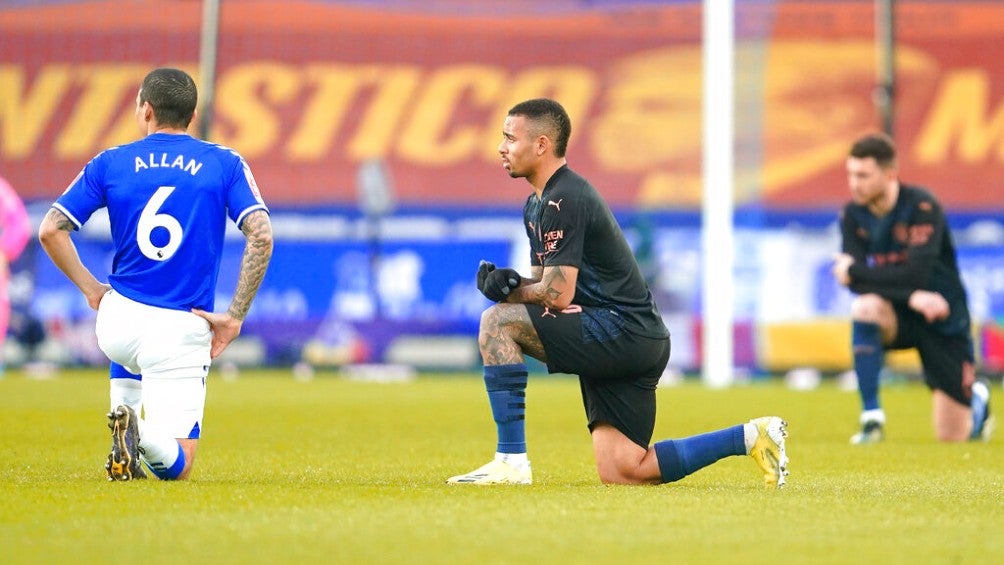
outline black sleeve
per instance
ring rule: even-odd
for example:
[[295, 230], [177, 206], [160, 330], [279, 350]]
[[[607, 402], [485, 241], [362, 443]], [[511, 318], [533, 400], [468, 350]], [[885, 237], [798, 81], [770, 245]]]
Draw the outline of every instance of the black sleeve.
[[865, 283], [859, 283], [851, 282], [850, 290], [857, 294], [877, 294], [888, 300], [893, 302], [904, 303], [908, 302], [910, 295], [917, 289], [903, 286], [898, 286], [884, 285]]
[[858, 225], [852, 214], [850, 214], [848, 208], [845, 208], [840, 215], [840, 221], [842, 237], [842, 251], [847, 254], [851, 255], [854, 259], [856, 264], [867, 264], [867, 242], [857, 236], [857, 231]]
[[576, 193], [566, 192], [558, 200], [548, 199], [545, 203], [545, 208], [541, 216], [543, 259], [543, 266], [571, 266], [581, 268], [588, 215], [585, 209], [589, 202], [580, 191]]

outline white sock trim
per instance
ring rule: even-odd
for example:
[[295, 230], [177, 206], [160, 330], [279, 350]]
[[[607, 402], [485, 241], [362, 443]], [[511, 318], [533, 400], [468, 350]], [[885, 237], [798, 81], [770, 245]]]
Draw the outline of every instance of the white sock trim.
[[758, 437], [759, 433], [757, 426], [751, 422], [743, 424], [745, 450], [746, 448], [746, 454], [749, 454]]
[[137, 415], [141, 414], [142, 401], [142, 382], [138, 380], [126, 378], [109, 379], [110, 411], [114, 411], [119, 405], [128, 405]]
[[528, 457], [526, 453], [497, 453], [495, 455], [495, 459], [506, 463], [515, 467], [519, 467], [528, 463]]
[[886, 417], [882, 409], [872, 409], [863, 411], [860, 416], [860, 422], [862, 425], [868, 422], [877, 422], [883, 425], [886, 423]]

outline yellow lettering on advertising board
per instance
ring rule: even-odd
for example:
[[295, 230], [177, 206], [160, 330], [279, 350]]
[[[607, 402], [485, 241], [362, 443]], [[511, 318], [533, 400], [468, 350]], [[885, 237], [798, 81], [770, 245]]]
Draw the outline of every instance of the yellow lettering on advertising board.
[[431, 74], [423, 90], [419, 93], [414, 107], [403, 127], [398, 145], [399, 154], [410, 161], [424, 165], [441, 166], [461, 160], [477, 153], [478, 145], [483, 138], [483, 124], [456, 124], [454, 118], [458, 107], [465, 103], [473, 104], [477, 109], [494, 108], [497, 95], [504, 86], [506, 77], [502, 70], [484, 65], [456, 65], [437, 70]]
[[316, 161], [329, 153], [336, 137], [346, 122], [347, 115], [354, 102], [363, 88], [374, 82], [379, 75], [379, 69], [373, 66], [355, 67], [334, 65], [310, 65], [305, 70], [307, 88], [312, 92], [295, 127], [285, 147], [285, 155], [296, 161]]
[[993, 107], [990, 99], [991, 81], [986, 71], [979, 69], [965, 69], [947, 72], [937, 89], [935, 98], [915, 144], [914, 151], [919, 162], [930, 164], [942, 163], [954, 157], [966, 163], [982, 163], [991, 158], [1004, 162], [1004, 105]]
[[347, 147], [348, 156], [353, 160], [362, 161], [372, 158], [386, 156], [391, 152], [401, 124], [421, 82], [421, 72], [419, 68], [410, 66], [381, 67], [379, 78], [374, 85], [375, 91], [371, 102], [365, 109], [358, 127], [348, 142]]
[[0, 65], [0, 147], [6, 159], [24, 159], [34, 151], [42, 133], [52, 122], [55, 110], [67, 91], [72, 81], [72, 75], [69, 65], [59, 64], [51, 64], [43, 67], [35, 78], [30, 89], [26, 90], [26, 73], [21, 67], [13, 65]]
[[[126, 108], [132, 108], [142, 79], [149, 70], [147, 66], [132, 64], [94, 64], [75, 68], [74, 77], [81, 87], [80, 93], [54, 143], [53, 152], [60, 160], [78, 160], [90, 157], [101, 144], [103, 134], [108, 125], [131, 116], [122, 110], [124, 99], [133, 102]], [[135, 133], [130, 139], [136, 139]]]
[[214, 139], [218, 139], [222, 144], [236, 149], [246, 158], [253, 158], [274, 149], [282, 132], [282, 122], [275, 110], [275, 106], [293, 102], [299, 93], [303, 82], [301, 74], [291, 65], [269, 62], [256, 62], [236, 66], [219, 78], [215, 108], [225, 125], [214, 124]]
[[[320, 63], [301, 65], [256, 60], [231, 67], [218, 78], [212, 139], [236, 149], [249, 159], [279, 152], [290, 162], [319, 163], [335, 152], [352, 161], [391, 156], [419, 166], [440, 167], [472, 159], [495, 162], [503, 118], [511, 105], [531, 97], [550, 96], [562, 101], [577, 128], [571, 145], [589, 140], [589, 157], [608, 170], [647, 173], [642, 185], [643, 201], [666, 191], [667, 168], [696, 156], [699, 123], [695, 50], [674, 49], [635, 54], [605, 72], [584, 66], [534, 66], [511, 71], [497, 65], [455, 64], [429, 70], [416, 65], [351, 65]], [[6, 160], [26, 160], [39, 150], [47, 131], [53, 133], [51, 156], [62, 161], [79, 161], [106, 147], [138, 138], [132, 110], [136, 90], [149, 67], [132, 63], [106, 63], [74, 66], [54, 63], [42, 66], [33, 76], [17, 64], [0, 65], [0, 152]], [[920, 164], [933, 165], [954, 162], [973, 164], [1004, 161], [1004, 103], [993, 99], [992, 75], [985, 68], [943, 69], [910, 151]], [[777, 166], [766, 166], [761, 173], [767, 186], [785, 185], [833, 164], [829, 153], [809, 160], [800, 144], [798, 166], [779, 176]], [[798, 108], [789, 108], [790, 86], [779, 94], [767, 85], [765, 106], [783, 106], [788, 123], [769, 113], [774, 123], [802, 125]], [[841, 152], [846, 141], [819, 134], [812, 149]], [[656, 76], [652, 68], [676, 68], [669, 81]], [[782, 74], [784, 85], [796, 78]], [[780, 134], [765, 132], [767, 140]]]

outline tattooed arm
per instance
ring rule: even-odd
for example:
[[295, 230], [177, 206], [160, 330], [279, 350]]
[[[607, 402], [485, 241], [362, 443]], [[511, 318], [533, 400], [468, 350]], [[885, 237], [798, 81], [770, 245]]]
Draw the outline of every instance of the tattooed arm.
[[246, 238], [246, 245], [242, 261], [236, 290], [228, 312], [230, 316], [243, 321], [260, 286], [272, 255], [273, 247], [272, 229], [268, 214], [262, 209], [249, 214], [242, 223], [241, 229]]
[[82, 263], [75, 246], [70, 236], [75, 227], [68, 217], [56, 208], [50, 208], [39, 227], [39, 240], [44, 250], [53, 262], [81, 291], [85, 296], [90, 307], [96, 310], [104, 294], [112, 288], [107, 284], [99, 282], [94, 276]]
[[241, 224], [241, 230], [247, 239], [238, 277], [238, 283], [228, 311], [224, 314], [210, 313], [193, 308], [194, 313], [207, 320], [210, 324], [213, 334], [211, 357], [216, 358], [240, 333], [244, 319], [261, 284], [271, 257], [273, 248], [272, 228], [268, 214], [263, 210], [257, 210], [247, 215]]
[[561, 266], [534, 267], [530, 278], [524, 279], [519, 287], [511, 292], [506, 301], [510, 303], [533, 303], [557, 310], [562, 310], [570, 305], [574, 298], [578, 269], [572, 266], [560, 265]]

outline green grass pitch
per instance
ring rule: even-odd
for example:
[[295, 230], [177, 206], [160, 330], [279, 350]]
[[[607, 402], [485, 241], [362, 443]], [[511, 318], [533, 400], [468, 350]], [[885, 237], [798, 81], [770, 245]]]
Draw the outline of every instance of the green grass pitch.
[[424, 375], [412, 383], [384, 384], [350, 381], [329, 373], [307, 382], [295, 381], [287, 370], [245, 372], [234, 382], [210, 376], [204, 433], [191, 481], [107, 483], [103, 465], [109, 446], [106, 424], [107, 382], [101, 371], [65, 371], [51, 380], [32, 380], [10, 370], [0, 382], [0, 559], [6, 563], [702, 563], [989, 563], [1004, 556], [1004, 449], [1000, 437], [988, 444], [940, 445], [932, 439], [929, 392], [917, 383], [885, 387], [883, 399], [890, 419], [885, 444], [859, 447], [847, 445], [857, 419], [857, 397], [828, 383], [812, 392], [789, 391], [777, 380], [713, 391], [693, 382], [660, 390], [656, 439], [687, 436], [769, 414], [783, 415], [789, 422], [790, 483], [781, 491], [766, 491], [753, 461], [734, 456], [674, 484], [648, 487], [605, 487], [598, 483], [575, 379], [530, 375], [527, 429], [535, 483], [525, 487], [446, 486], [443, 479], [485, 463], [494, 451], [494, 431], [481, 379], [474, 375]]

